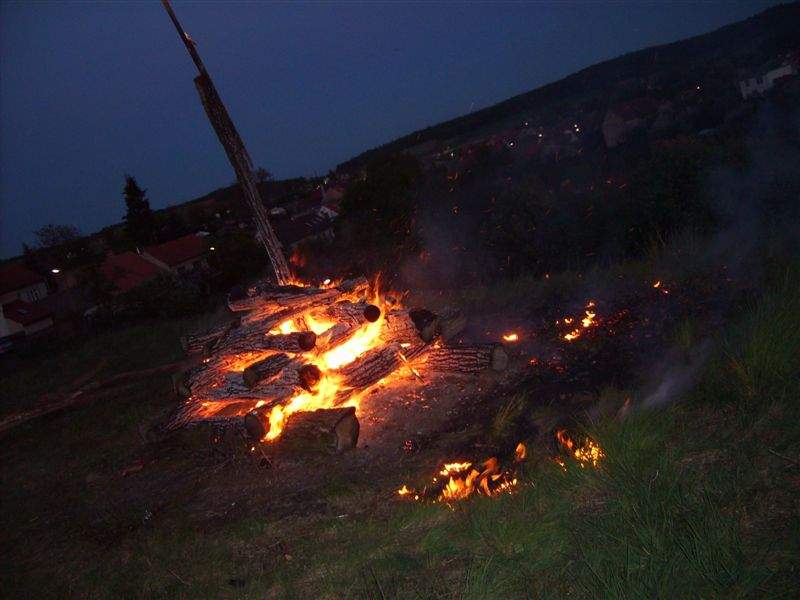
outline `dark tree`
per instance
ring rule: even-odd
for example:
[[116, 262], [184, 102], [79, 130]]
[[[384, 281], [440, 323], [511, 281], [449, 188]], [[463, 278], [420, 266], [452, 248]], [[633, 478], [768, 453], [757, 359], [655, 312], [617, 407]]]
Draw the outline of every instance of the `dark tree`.
[[60, 225], [48, 224], [33, 232], [38, 241], [39, 248], [51, 248], [72, 242], [80, 238], [80, 233], [76, 226], [69, 225]]
[[127, 237], [138, 246], [142, 246], [153, 241], [155, 224], [153, 214], [146, 196], [146, 191], [140, 188], [133, 177], [125, 175], [126, 182], [123, 193], [127, 209], [124, 219]]
[[415, 184], [421, 175], [421, 168], [416, 158], [406, 155], [398, 155], [371, 164], [366, 168], [366, 178], [351, 184], [342, 200], [340, 217], [337, 221], [337, 238], [352, 254], [360, 269], [372, 272], [397, 264], [407, 253], [414, 250], [416, 243], [413, 224], [414, 214], [414, 202], [412, 194]]

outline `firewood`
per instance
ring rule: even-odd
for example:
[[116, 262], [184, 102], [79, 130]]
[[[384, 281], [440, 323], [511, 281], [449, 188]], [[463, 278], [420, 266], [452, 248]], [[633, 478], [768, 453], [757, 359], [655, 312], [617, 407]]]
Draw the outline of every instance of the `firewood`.
[[242, 373], [243, 380], [248, 388], [252, 388], [262, 381], [268, 380], [278, 375], [282, 370], [290, 365], [294, 361], [286, 354], [281, 353], [272, 355], [245, 368]]
[[438, 332], [441, 339], [445, 342], [451, 342], [467, 327], [467, 317], [458, 313], [454, 313], [449, 315], [440, 317], [438, 328]]
[[343, 293], [355, 296], [365, 294], [369, 286], [368, 280], [364, 277], [360, 277], [343, 281], [335, 287]]
[[287, 299], [293, 299], [320, 294], [323, 290], [313, 287], [305, 287], [294, 285], [277, 285], [267, 282], [262, 282], [250, 288], [244, 293], [238, 288], [231, 291], [228, 296], [228, 306], [230, 310], [235, 312], [255, 309], [269, 302]]
[[241, 325], [238, 319], [211, 328], [201, 332], [191, 334], [181, 337], [181, 343], [187, 355], [200, 354], [208, 354], [214, 343], [233, 329]]
[[313, 392], [317, 387], [322, 378], [322, 372], [316, 365], [310, 364], [305, 364], [298, 371], [299, 386], [308, 391]]
[[418, 320], [424, 327], [420, 330], [411, 315], [411, 311], [405, 310], [394, 310], [387, 313], [381, 329], [381, 340], [387, 343], [406, 343], [417, 344], [421, 341], [427, 343], [433, 340], [436, 334], [436, 321], [428, 321]]
[[300, 411], [289, 416], [279, 437], [279, 447], [294, 452], [311, 452], [334, 453], [341, 452], [355, 447], [358, 440], [360, 426], [353, 406], [344, 408], [322, 409], [311, 411]]
[[255, 411], [248, 412], [244, 417], [244, 426], [250, 438], [254, 440], [262, 440], [267, 432], [265, 416], [261, 411], [253, 410]]
[[237, 353], [260, 350], [275, 350], [283, 352], [298, 353], [307, 352], [315, 348], [317, 335], [310, 331], [304, 331], [285, 334], [266, 334], [259, 336], [254, 336], [235, 342], [224, 348], [225, 352], [232, 353]]
[[358, 331], [359, 327], [346, 322], [342, 322], [334, 325], [318, 336], [317, 345], [320, 349], [326, 349], [334, 347], [343, 343]]
[[339, 286], [332, 288], [303, 287], [294, 285], [280, 286], [265, 282], [256, 285], [243, 294], [237, 290], [230, 293], [228, 297], [228, 303], [229, 309], [235, 312], [253, 310], [274, 312], [283, 308], [303, 308], [328, 301], [344, 294], [352, 297], [361, 295], [366, 291], [368, 284], [366, 278], [359, 278], [342, 282]]
[[508, 364], [508, 353], [501, 344], [490, 344], [488, 345], [476, 345], [442, 346], [430, 348], [420, 363], [429, 369], [437, 371], [463, 373], [476, 373], [489, 368], [499, 372], [505, 370]]
[[404, 365], [404, 361], [400, 358], [401, 351], [408, 361], [411, 361], [429, 349], [427, 345], [419, 343], [403, 349], [399, 344], [393, 344], [371, 349], [354, 361], [335, 371], [343, 377], [343, 389], [337, 394], [334, 404], [339, 405], [352, 395], [353, 391], [365, 389], [377, 383]]
[[368, 304], [363, 310], [363, 314], [366, 320], [370, 322], [376, 322], [380, 317], [381, 313], [380, 308], [372, 304]]
[[[334, 303], [317, 310], [311, 312], [312, 317], [320, 317], [337, 322], [348, 322], [356, 325], [360, 325], [367, 321], [366, 312], [372, 313], [371, 305], [365, 301], [353, 302], [349, 300], [342, 300]], [[373, 307], [380, 316], [380, 309]]]
[[427, 309], [421, 308], [411, 309], [408, 314], [418, 331], [421, 339], [427, 343], [432, 341], [438, 332], [439, 322], [438, 316]]

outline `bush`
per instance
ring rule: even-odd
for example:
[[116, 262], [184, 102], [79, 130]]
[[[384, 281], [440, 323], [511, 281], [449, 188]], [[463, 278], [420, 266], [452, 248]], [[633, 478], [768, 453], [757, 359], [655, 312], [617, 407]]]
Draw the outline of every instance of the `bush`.
[[144, 318], [169, 317], [177, 317], [200, 313], [208, 309], [209, 299], [207, 289], [199, 283], [184, 279], [180, 279], [169, 275], [161, 275], [151, 281], [115, 298], [112, 309], [116, 316], [133, 319]]

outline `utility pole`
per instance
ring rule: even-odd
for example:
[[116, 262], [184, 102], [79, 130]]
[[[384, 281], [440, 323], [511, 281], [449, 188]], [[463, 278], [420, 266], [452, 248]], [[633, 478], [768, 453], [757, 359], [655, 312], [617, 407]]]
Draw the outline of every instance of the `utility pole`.
[[269, 222], [267, 213], [254, 179], [252, 161], [196, 49], [193, 41], [181, 26], [168, 0], [161, 1], [199, 72], [198, 76], [194, 79], [203, 106], [236, 174], [237, 179], [248, 203], [254, 214], [257, 230], [266, 250], [278, 284], [285, 285], [291, 281], [291, 274], [288, 264], [273, 230]]

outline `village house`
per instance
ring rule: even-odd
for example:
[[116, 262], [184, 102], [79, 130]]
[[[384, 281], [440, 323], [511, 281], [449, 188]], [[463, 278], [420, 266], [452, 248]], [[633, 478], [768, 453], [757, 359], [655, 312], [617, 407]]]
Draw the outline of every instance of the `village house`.
[[206, 246], [204, 236], [196, 234], [190, 234], [164, 243], [147, 247], [141, 254], [142, 258], [152, 263], [161, 270], [168, 271], [175, 275], [184, 275], [196, 271], [204, 270], [209, 268], [206, 256]]
[[104, 279], [112, 285], [115, 293], [125, 293], [148, 282], [158, 276], [162, 270], [152, 262], [147, 260], [135, 252], [129, 251], [118, 254], [109, 254], [101, 265], [100, 272]]
[[797, 63], [787, 60], [780, 66], [745, 79], [738, 81], [738, 87], [744, 100], [756, 95], [762, 95], [772, 89], [777, 81], [785, 77], [797, 75], [798, 71]]
[[47, 283], [44, 277], [19, 263], [6, 265], [0, 269], [0, 338], [22, 332], [27, 335], [35, 333], [53, 325], [52, 311], [39, 302], [48, 295]]
[[141, 253], [129, 251], [118, 254], [109, 254], [100, 267], [100, 273], [113, 286], [115, 294], [127, 292], [148, 282], [160, 275], [169, 273], [175, 276], [183, 276], [204, 271], [209, 268], [206, 256], [207, 252], [204, 236], [192, 234], [163, 243], [146, 247]]

